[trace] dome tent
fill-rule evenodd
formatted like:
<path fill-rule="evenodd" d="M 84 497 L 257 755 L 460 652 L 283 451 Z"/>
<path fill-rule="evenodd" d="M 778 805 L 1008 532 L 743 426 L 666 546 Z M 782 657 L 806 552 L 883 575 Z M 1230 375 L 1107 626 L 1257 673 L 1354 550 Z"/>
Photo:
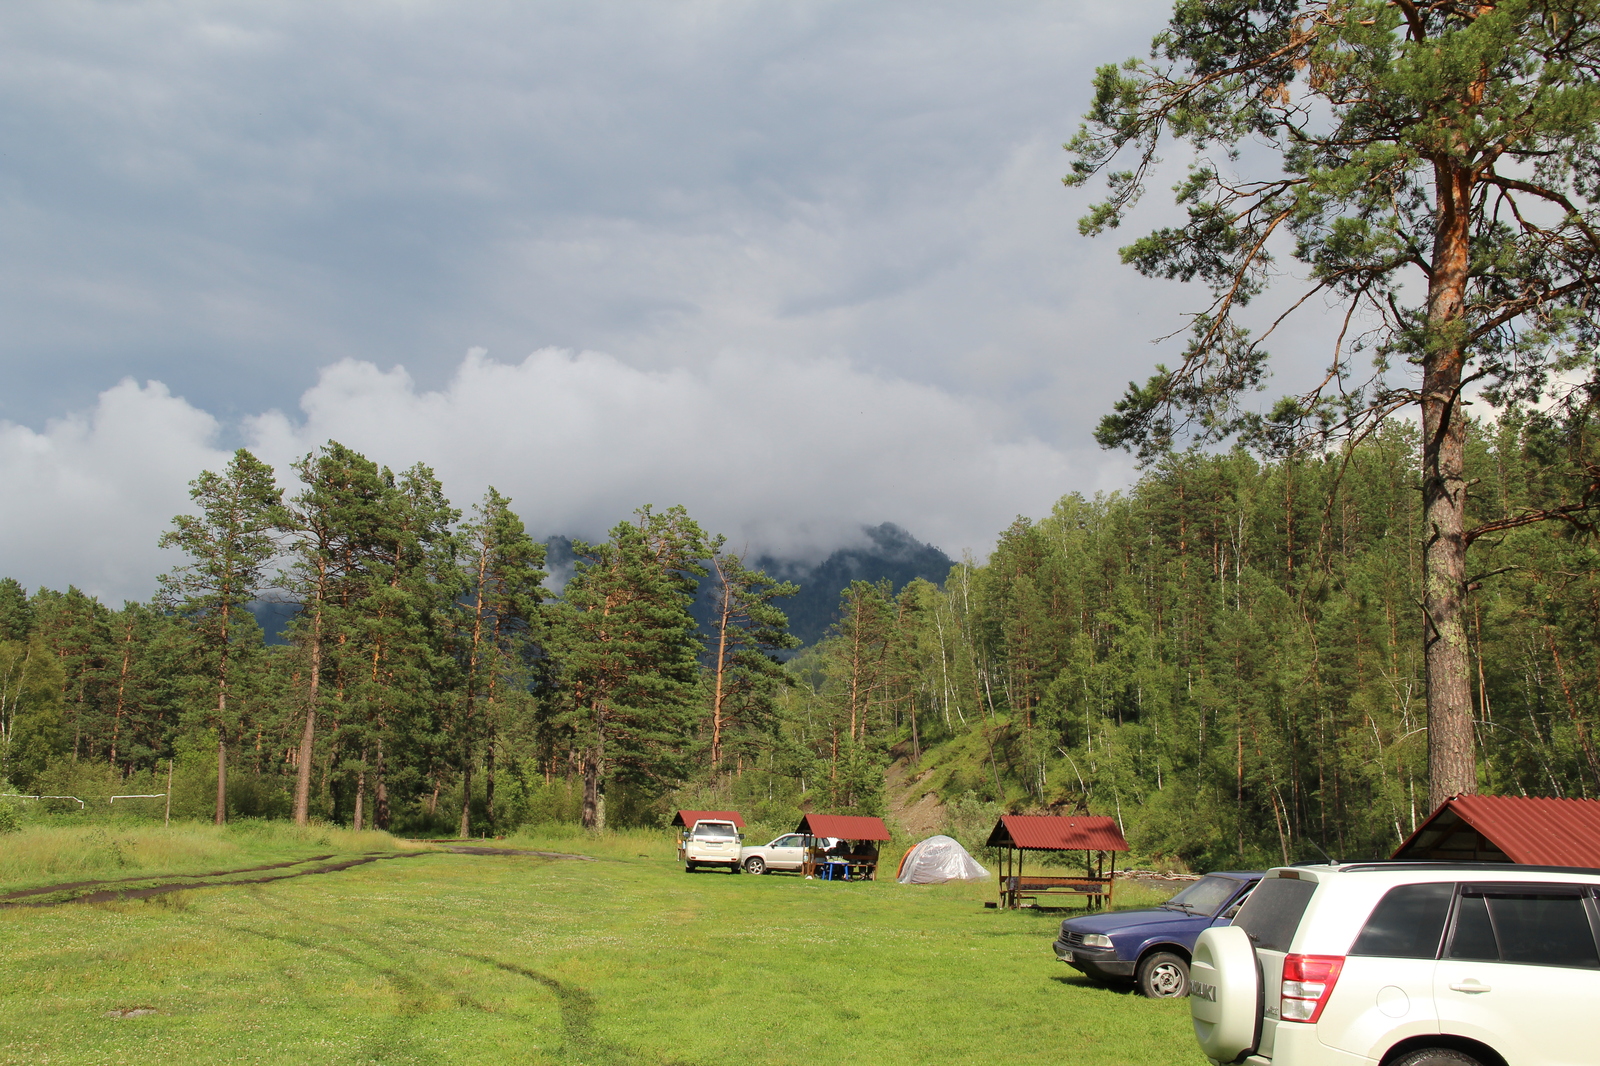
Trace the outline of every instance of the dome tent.
<path fill-rule="evenodd" d="M 982 880 L 990 875 L 954 838 L 938 835 L 921 841 L 908 851 L 902 859 L 896 879 L 900 884 L 924 884 L 941 883 L 954 880 Z"/>

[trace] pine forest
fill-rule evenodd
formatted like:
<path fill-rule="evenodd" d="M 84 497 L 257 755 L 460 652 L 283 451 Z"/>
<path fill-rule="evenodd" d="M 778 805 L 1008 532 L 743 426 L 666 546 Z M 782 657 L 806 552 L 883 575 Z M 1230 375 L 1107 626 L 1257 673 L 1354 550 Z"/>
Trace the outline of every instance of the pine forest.
<path fill-rule="evenodd" d="M 748 564 L 680 507 L 641 506 L 596 543 L 573 543 L 574 566 L 554 581 L 520 514 L 537 519 L 538 500 L 512 501 L 493 491 L 461 510 L 425 465 L 396 472 L 334 441 L 280 473 L 245 452 L 191 484 L 192 507 L 162 537 L 172 564 L 149 601 L 107 605 L 79 591 L 0 586 L 0 791 L 85 800 L 170 793 L 174 817 L 317 819 L 421 835 L 492 835 L 533 823 L 664 826 L 676 806 L 740 809 L 754 825 L 787 830 L 803 811 L 897 815 L 905 803 L 935 797 L 944 828 L 976 847 L 998 811 L 1090 811 L 1119 818 L 1140 859 L 1200 869 L 1387 854 L 1428 812 L 1420 594 L 1422 537 L 1416 429 L 1396 423 L 1342 450 L 1268 461 L 1241 450 L 1165 454 L 1126 493 L 1064 496 L 1048 515 L 1016 518 L 986 560 L 957 563 L 942 584 L 855 581 L 842 590 L 829 634 L 807 648 L 789 633 L 783 604 L 797 589 Z M 1563 513 L 1567 519 L 1485 529 L 1472 545 L 1467 615 L 1479 788 L 1490 793 L 1600 796 L 1600 557 L 1580 496 L 1596 477 L 1588 422 L 1525 414 L 1471 426 L 1469 467 L 1480 474 L 1467 506 L 1489 516 Z M 281 635 L 265 633 L 256 618 L 292 616 Z"/>

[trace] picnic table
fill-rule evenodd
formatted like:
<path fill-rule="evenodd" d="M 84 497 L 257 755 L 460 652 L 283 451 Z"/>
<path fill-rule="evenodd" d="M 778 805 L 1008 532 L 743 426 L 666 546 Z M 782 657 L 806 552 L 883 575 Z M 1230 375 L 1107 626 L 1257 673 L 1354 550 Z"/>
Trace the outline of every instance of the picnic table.
<path fill-rule="evenodd" d="M 1037 899 L 1041 893 L 1062 893 L 1086 897 L 1091 909 L 1102 907 L 1110 899 L 1112 892 L 1112 878 L 1093 876 L 1067 876 L 1014 875 L 1003 878 L 1001 887 L 1002 907 L 1013 908 L 1020 906 L 1020 900 Z"/>

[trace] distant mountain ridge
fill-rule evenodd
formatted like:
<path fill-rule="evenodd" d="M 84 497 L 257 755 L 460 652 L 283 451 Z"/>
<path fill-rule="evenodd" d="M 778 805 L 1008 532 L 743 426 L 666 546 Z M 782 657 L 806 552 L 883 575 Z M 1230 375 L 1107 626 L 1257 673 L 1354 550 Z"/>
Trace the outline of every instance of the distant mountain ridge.
<path fill-rule="evenodd" d="M 897 524 L 885 522 L 877 526 L 862 526 L 867 543 L 838 549 L 819 562 L 812 564 L 765 555 L 745 559 L 746 565 L 765 571 L 772 577 L 800 585 L 797 595 L 779 602 L 790 621 L 790 630 L 807 646 L 820 640 L 834 621 L 842 591 L 854 580 L 876 581 L 888 578 L 896 592 L 918 577 L 942 585 L 954 562 L 941 548 L 922 542 Z M 553 536 L 546 539 L 548 555 L 547 567 L 553 576 L 552 586 L 558 587 L 570 575 L 573 559 L 570 538 Z M 705 632 L 711 621 L 714 586 L 703 581 L 692 612 Z"/>
<path fill-rule="evenodd" d="M 874 582 L 888 578 L 896 592 L 918 577 L 941 586 L 955 563 L 942 549 L 920 541 L 902 527 L 889 522 L 862 528 L 868 542 L 836 550 L 818 563 L 811 564 L 764 555 L 745 560 L 746 565 L 763 570 L 775 579 L 793 582 L 801 587 L 795 596 L 779 602 L 790 621 L 790 629 L 807 647 L 821 639 L 835 620 L 841 592 L 857 579 Z M 266 633 L 268 644 L 283 643 L 282 632 L 298 611 L 296 604 L 256 601 L 249 608 Z M 571 539 L 557 534 L 546 539 L 549 586 L 558 590 L 571 575 L 574 559 Z M 703 581 L 692 612 L 704 631 L 709 631 L 715 586 Z"/>
<path fill-rule="evenodd" d="M 748 563 L 776 578 L 797 583 L 801 591 L 781 604 L 790 620 L 790 630 L 808 646 L 820 640 L 834 621 L 842 591 L 857 579 L 873 582 L 888 578 L 896 592 L 918 577 L 941 586 L 955 563 L 942 549 L 920 541 L 902 527 L 889 522 L 863 528 L 869 543 L 860 546 L 838 549 L 815 565 L 762 556 Z"/>

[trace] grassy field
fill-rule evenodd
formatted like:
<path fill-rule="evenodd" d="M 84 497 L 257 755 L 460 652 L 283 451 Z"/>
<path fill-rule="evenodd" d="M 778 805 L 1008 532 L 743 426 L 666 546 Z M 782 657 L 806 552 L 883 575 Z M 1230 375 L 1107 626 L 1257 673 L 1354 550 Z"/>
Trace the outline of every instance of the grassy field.
<path fill-rule="evenodd" d="M 169 827 L 146 823 L 77 824 L 66 820 L 38 825 L 0 837 L 0 892 L 78 880 L 162 876 L 176 872 L 187 874 L 302 859 L 307 856 L 391 852 L 406 845 L 385 832 L 354 832 L 334 826 L 297 826 L 279 821 L 212 826 L 188 822 Z"/>
<path fill-rule="evenodd" d="M 293 880 L 174 893 L 139 901 L 0 910 L 0 1063 L 131 1063 L 840 1063 L 1199 1063 L 1185 1003 L 1148 1001 L 1088 983 L 1054 960 L 1049 948 L 1059 914 L 985 911 L 993 885 L 910 886 L 808 882 L 793 875 L 684 874 L 664 834 L 629 833 L 593 838 L 572 834 L 513 838 L 502 845 L 588 853 L 593 861 L 431 853 Z M 259 829 L 251 860 L 300 846 Z M 42 881 L 36 869 L 0 884 L 0 891 Z M 341 850 L 376 849 L 382 842 L 349 839 Z M 26 835 L 0 838 L 0 854 Z"/>

